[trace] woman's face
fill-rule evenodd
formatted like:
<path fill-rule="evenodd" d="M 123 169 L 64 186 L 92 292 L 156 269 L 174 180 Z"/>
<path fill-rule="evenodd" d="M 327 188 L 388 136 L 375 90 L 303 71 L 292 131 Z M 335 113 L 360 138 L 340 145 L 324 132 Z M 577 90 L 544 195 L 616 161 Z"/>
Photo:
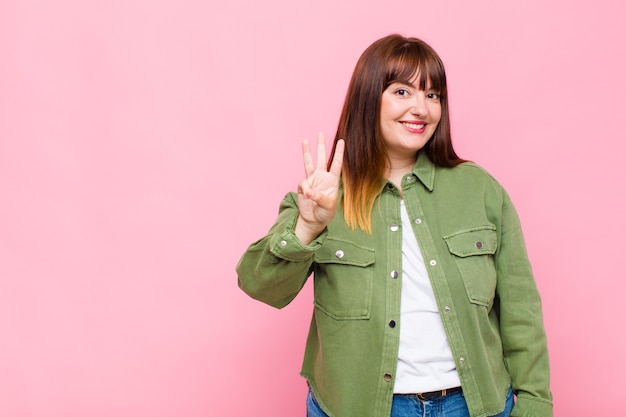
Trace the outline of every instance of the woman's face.
<path fill-rule="evenodd" d="M 417 153 L 428 141 L 434 133 L 441 118 L 441 105 L 438 92 L 429 89 L 419 90 L 419 73 L 410 84 L 398 82 L 389 85 L 382 95 L 380 113 L 380 124 L 388 155 L 392 159 L 405 159 L 409 157 L 415 157 Z"/>

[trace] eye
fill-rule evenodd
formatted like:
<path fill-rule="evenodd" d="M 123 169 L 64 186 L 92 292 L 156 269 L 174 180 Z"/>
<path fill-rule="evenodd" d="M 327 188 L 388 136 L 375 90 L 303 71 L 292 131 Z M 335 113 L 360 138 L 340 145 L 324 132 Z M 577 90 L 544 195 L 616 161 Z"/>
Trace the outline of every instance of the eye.
<path fill-rule="evenodd" d="M 433 100 L 438 101 L 440 100 L 440 96 L 439 94 L 434 92 L 431 92 L 427 94 L 427 96 L 428 98 Z"/>
<path fill-rule="evenodd" d="M 410 96 L 410 92 L 408 89 L 402 88 L 398 88 L 395 93 L 399 96 L 402 97 L 408 97 Z"/>

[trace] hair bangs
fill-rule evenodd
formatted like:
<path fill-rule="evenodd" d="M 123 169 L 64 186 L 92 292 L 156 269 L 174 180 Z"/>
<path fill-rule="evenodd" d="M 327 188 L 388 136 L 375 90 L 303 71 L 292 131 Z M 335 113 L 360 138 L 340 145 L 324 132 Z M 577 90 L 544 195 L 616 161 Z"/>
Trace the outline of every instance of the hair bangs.
<path fill-rule="evenodd" d="M 412 84 L 417 81 L 417 87 L 421 90 L 431 89 L 437 91 L 441 96 L 447 92 L 445 71 L 443 65 L 436 54 L 416 39 L 408 38 L 405 43 L 399 45 L 391 54 L 388 61 L 385 83 L 385 88 L 395 82 L 400 82 L 408 84 Z"/>

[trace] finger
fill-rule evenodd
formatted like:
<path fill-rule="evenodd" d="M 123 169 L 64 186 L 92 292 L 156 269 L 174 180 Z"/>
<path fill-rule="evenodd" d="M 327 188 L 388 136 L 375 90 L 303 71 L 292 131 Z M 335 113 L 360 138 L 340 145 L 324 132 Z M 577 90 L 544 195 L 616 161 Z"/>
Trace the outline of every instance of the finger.
<path fill-rule="evenodd" d="M 335 207 L 337 199 L 335 194 L 334 196 L 312 190 L 311 190 L 310 194 L 308 198 L 313 201 L 321 208 L 327 210 L 331 210 Z"/>
<path fill-rule="evenodd" d="M 302 143 L 303 160 L 304 164 L 305 173 L 307 177 L 311 176 L 315 170 L 315 165 L 314 167 L 312 156 L 310 152 L 310 149 L 308 140 L 304 140 Z"/>
<path fill-rule="evenodd" d="M 321 132 L 318 133 L 317 150 L 317 167 L 319 170 L 326 171 L 326 148 L 325 143 L 326 145 L 324 134 Z"/>
<path fill-rule="evenodd" d="M 329 172 L 334 175 L 338 177 L 341 175 L 345 145 L 345 141 L 343 139 L 339 139 L 336 144 L 333 158 Z"/>
<path fill-rule="evenodd" d="M 311 198 L 313 191 L 307 179 L 305 179 L 298 184 L 298 194 L 300 194 L 307 198 Z"/>

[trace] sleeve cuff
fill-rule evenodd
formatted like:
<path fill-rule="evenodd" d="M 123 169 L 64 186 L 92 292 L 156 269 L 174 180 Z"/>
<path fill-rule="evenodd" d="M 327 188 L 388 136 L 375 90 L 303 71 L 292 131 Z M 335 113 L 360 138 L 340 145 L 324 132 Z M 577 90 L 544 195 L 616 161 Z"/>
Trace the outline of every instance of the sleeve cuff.
<path fill-rule="evenodd" d="M 517 399 L 516 403 L 511 413 L 511 417 L 553 417 L 553 406 L 552 401 L 543 398 L 531 397 L 524 395 L 519 395 Z"/>
<path fill-rule="evenodd" d="M 285 260 L 294 262 L 307 260 L 313 257 L 317 251 L 322 245 L 325 240 L 328 233 L 327 229 L 324 229 L 321 234 L 308 245 L 304 245 L 295 234 L 295 226 L 297 215 L 285 224 L 284 230 L 280 233 L 275 234 L 272 238 L 270 244 L 270 252 L 277 257 Z"/>

